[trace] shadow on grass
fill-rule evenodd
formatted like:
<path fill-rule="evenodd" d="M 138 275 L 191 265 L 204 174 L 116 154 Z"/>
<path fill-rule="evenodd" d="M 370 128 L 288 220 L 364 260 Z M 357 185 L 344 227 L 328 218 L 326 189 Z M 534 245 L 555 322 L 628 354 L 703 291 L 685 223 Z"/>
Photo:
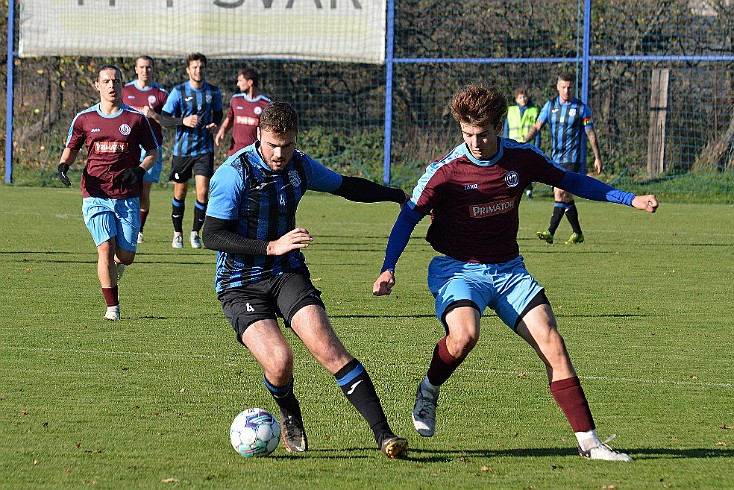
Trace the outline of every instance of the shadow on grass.
<path fill-rule="evenodd" d="M 471 449 L 449 450 L 410 448 L 408 461 L 432 463 L 450 462 L 456 460 L 476 458 L 502 458 L 513 457 L 517 458 L 552 457 L 580 457 L 575 448 L 541 448 L 494 450 L 490 449 Z M 644 448 L 629 450 L 622 448 L 616 448 L 624 452 L 628 452 L 635 460 L 674 459 L 697 459 L 734 458 L 734 450 L 727 449 L 707 448 L 676 449 L 668 448 Z M 341 456 L 337 454 L 327 454 L 337 452 L 332 450 L 323 449 L 312 451 L 326 454 L 317 456 L 329 459 L 351 459 L 355 456 L 348 454 Z M 372 448 L 348 448 L 337 451 L 341 453 L 348 453 L 370 451 Z M 298 456 L 290 455 L 290 457 L 297 458 Z M 365 458 L 369 456 L 357 456 Z"/>

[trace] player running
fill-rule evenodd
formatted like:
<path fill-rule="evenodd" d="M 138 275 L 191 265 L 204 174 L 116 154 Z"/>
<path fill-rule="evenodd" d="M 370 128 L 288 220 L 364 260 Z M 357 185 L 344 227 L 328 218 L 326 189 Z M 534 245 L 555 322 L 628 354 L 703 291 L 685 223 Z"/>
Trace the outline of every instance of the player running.
<path fill-rule="evenodd" d="M 429 213 L 432 218 L 426 239 L 441 256 L 434 257 L 428 268 L 428 286 L 435 298 L 436 313 L 447 333 L 435 347 L 426 376 L 418 385 L 412 418 L 419 435 L 432 437 L 436 429 L 436 411 L 440 388 L 469 354 L 479 339 L 481 315 L 489 306 L 506 325 L 532 346 L 546 366 L 552 395 L 565 414 L 576 436 L 580 454 L 589 459 L 632 461 L 628 455 L 614 450 L 598 439 L 588 404 L 562 338 L 557 329 L 556 320 L 544 290 L 526 270 L 517 242 L 519 206 L 525 186 L 534 181 L 558 187 L 589 199 L 620 203 L 654 213 L 659 203 L 654 195 L 638 196 L 615 189 L 593 178 L 564 170 L 532 145 L 499 137 L 507 106 L 505 98 L 499 90 L 471 84 L 456 92 L 451 105 L 452 115 L 460 125 L 464 142 L 438 161 L 431 164 L 414 189 L 413 196 L 403 208 L 391 232 L 382 271 L 372 289 L 377 296 L 390 294 L 395 284 L 395 266 L 416 224 Z"/>
<path fill-rule="evenodd" d="M 112 320 L 120 320 L 120 308 L 118 294 L 118 282 L 126 266 L 134 261 L 140 224 L 140 197 L 145 172 L 150 169 L 158 158 L 158 142 L 146 117 L 122 103 L 122 74 L 115 65 L 105 65 L 100 68 L 95 85 L 100 97 L 99 103 L 77 114 L 71 124 L 67 141 L 58 165 L 59 179 L 68 188 L 71 184 L 67 174 L 70 166 L 74 163 L 82 146 L 86 146 L 88 153 L 80 184 L 83 198 L 82 210 L 85 223 L 94 240 L 98 252 L 97 273 L 107 307 L 105 318 Z M 146 153 L 145 159 L 140 160 L 141 147 Z"/>
<path fill-rule="evenodd" d="M 215 286 L 225 315 L 236 332 L 237 339 L 249 350 L 264 370 L 264 383 L 280 409 L 284 445 L 288 451 L 304 452 L 308 446 L 300 405 L 294 393 L 293 352 L 277 323 L 277 317 L 282 317 L 319 363 L 334 376 L 344 395 L 368 423 L 382 452 L 390 458 L 406 458 L 408 442 L 392 432 L 370 377 L 364 366 L 347 351 L 331 325 L 318 289 L 313 286 L 302 250 L 314 239 L 306 229 L 297 227 L 295 221 L 298 204 L 307 190 L 327 192 L 358 202 L 392 201 L 401 204 L 408 198 L 403 191 L 373 183 L 365 179 L 337 174 L 296 149 L 298 121 L 295 111 L 287 103 L 273 102 L 262 111 L 257 141 L 229 158 L 217 170 L 211 182 L 211 194 L 203 235 L 207 248 L 219 250 Z"/>

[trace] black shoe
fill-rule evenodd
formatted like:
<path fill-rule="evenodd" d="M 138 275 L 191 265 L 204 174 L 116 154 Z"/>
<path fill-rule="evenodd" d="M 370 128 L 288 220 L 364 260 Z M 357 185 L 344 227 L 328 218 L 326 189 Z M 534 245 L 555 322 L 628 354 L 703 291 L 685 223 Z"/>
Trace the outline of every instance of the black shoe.
<path fill-rule="evenodd" d="M 300 413 L 294 414 L 288 413 L 281 409 L 281 433 L 282 439 L 285 449 L 289 452 L 305 452 L 308 448 L 307 438 L 301 415 Z"/>
<path fill-rule="evenodd" d="M 395 459 L 406 459 L 408 452 L 408 443 L 406 439 L 391 434 L 387 434 L 382 439 L 380 446 L 381 450 L 388 458 Z"/>

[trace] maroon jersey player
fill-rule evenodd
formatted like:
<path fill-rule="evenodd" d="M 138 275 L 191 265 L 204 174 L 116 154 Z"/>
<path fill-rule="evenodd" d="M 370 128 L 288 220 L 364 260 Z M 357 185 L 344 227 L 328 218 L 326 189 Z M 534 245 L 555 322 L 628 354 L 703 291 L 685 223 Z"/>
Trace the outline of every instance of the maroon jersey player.
<path fill-rule="evenodd" d="M 84 220 L 97 248 L 98 254 L 97 273 L 107 306 L 105 318 L 117 321 L 120 317 L 117 282 L 125 266 L 131 264 L 135 257 L 139 227 L 140 209 L 139 197 L 142 191 L 143 176 L 158 158 L 158 144 L 147 117 L 122 103 L 122 78 L 119 68 L 113 65 L 105 65 L 100 69 L 95 85 L 100 95 L 100 102 L 76 115 L 71 125 L 67 142 L 58 166 L 60 181 L 67 187 L 71 185 L 67 172 L 83 146 L 87 147 L 87 161 L 83 170 L 80 184 L 83 198 L 82 207 Z M 146 152 L 146 156 L 140 162 L 141 150 Z"/>
<path fill-rule="evenodd" d="M 270 103 L 270 99 L 259 92 L 259 74 L 254 68 L 244 68 L 238 72 L 237 86 L 241 93 L 234 95 L 231 100 L 228 113 L 215 138 L 215 142 L 218 146 L 228 131 L 232 128 L 232 137 L 228 153 L 229 157 L 241 149 L 248 146 L 257 140 L 257 130 L 261 113 L 265 106 Z"/>

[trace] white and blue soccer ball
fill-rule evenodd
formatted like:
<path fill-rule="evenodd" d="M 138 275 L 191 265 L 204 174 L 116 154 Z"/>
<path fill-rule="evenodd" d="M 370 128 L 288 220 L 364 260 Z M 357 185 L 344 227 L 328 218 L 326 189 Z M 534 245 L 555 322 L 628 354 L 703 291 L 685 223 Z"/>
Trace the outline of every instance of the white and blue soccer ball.
<path fill-rule="evenodd" d="M 239 454 L 245 457 L 264 457 L 272 453 L 277 447 L 280 441 L 280 425 L 277 419 L 268 411 L 260 408 L 249 408 L 239 413 L 234 419 L 230 428 L 230 440 L 233 447 Z"/>

